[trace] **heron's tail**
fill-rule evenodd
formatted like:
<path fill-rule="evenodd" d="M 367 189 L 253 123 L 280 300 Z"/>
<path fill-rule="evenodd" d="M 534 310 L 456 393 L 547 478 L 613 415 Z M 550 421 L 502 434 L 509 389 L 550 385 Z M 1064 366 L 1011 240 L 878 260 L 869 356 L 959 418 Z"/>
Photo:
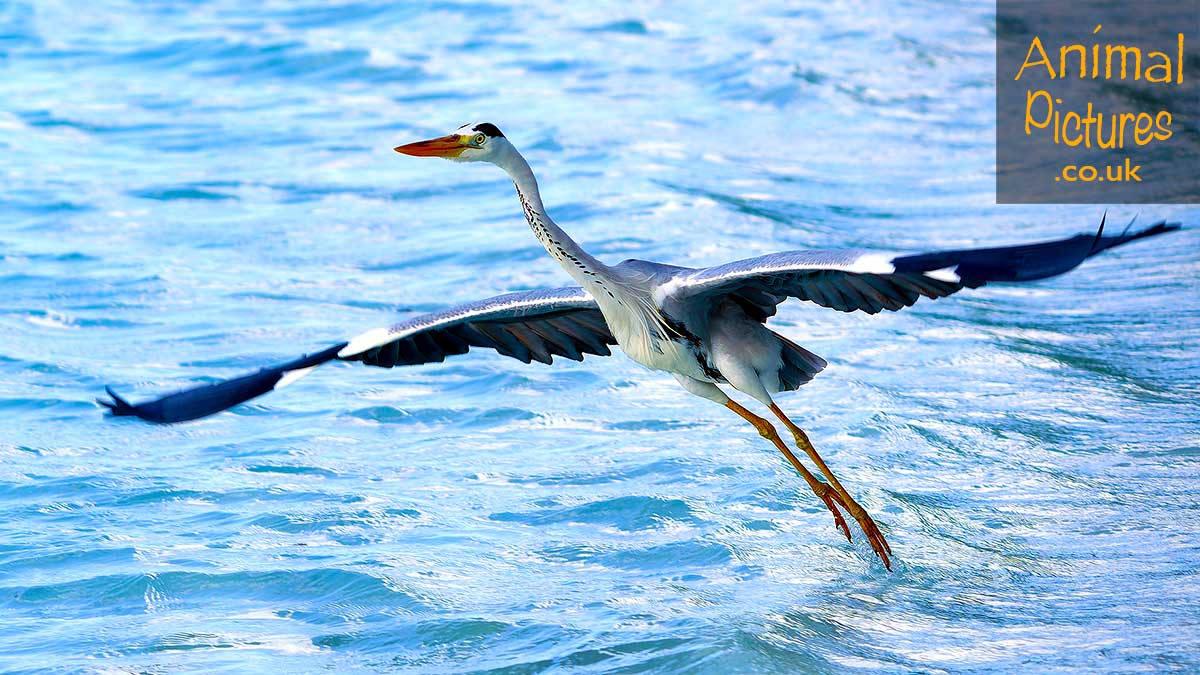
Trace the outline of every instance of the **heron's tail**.
<path fill-rule="evenodd" d="M 780 370 L 780 382 L 781 390 L 786 391 L 794 390 L 812 380 L 814 376 L 826 367 L 827 363 L 824 359 L 775 332 L 771 331 L 774 336 L 780 341 L 781 346 L 782 366 Z"/>

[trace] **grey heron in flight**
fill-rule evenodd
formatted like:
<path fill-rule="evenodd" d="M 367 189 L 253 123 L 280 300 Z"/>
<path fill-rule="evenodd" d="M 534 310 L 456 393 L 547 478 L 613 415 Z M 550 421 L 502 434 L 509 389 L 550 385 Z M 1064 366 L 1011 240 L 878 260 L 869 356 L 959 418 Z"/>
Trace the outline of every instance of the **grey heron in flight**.
<path fill-rule="evenodd" d="M 862 311 L 872 314 L 911 306 L 921 297 L 937 298 L 990 282 L 1024 282 L 1062 274 L 1103 250 L 1180 227 L 1160 221 L 1143 230 L 1107 236 L 1100 231 L 1053 241 L 1004 247 L 900 254 L 861 250 L 813 250 L 780 252 L 701 269 L 634 260 L 610 266 L 589 254 L 552 220 L 545 209 L 530 165 L 494 124 L 466 124 L 451 134 L 394 148 L 404 155 L 496 164 L 512 178 L 527 222 L 537 239 L 579 286 L 507 294 L 455 307 L 368 332 L 314 354 L 230 380 L 202 385 L 134 406 L 108 388 L 112 401 L 100 401 L 115 415 L 133 415 L 155 422 L 177 422 L 213 414 L 288 383 L 331 359 L 385 367 L 436 362 L 479 346 L 523 361 L 551 363 L 555 355 L 581 361 L 584 354 L 610 355 L 609 345 L 617 344 L 631 359 L 651 369 L 671 373 L 686 391 L 726 407 L 745 419 L 786 458 L 832 514 L 837 528 L 849 539 L 853 538 L 842 511 L 856 520 L 880 560 L 890 570 L 892 551 L 879 527 L 819 455 L 806 433 L 776 405 L 773 395 L 799 388 L 827 366 L 824 359 L 765 326 L 779 304 L 792 297 L 844 312 Z M 776 418 L 821 476 L 810 471 L 771 423 L 729 397 L 722 387 L 730 387 L 760 402 Z"/>

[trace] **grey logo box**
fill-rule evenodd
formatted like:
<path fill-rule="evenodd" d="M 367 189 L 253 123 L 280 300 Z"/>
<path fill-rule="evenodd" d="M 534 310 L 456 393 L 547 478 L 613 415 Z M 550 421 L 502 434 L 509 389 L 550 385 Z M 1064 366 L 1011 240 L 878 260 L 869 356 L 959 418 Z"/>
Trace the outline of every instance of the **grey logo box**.
<path fill-rule="evenodd" d="M 996 203 L 1200 203 L 1200 0 L 1157 2 L 1033 2 L 1026 0 L 998 0 L 996 26 L 997 60 Z"/>

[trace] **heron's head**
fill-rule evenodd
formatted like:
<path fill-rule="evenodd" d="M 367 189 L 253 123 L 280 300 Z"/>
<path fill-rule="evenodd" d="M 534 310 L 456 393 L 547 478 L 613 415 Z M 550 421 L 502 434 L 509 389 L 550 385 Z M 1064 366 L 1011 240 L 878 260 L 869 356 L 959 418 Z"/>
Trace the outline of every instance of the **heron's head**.
<path fill-rule="evenodd" d="M 439 138 L 411 143 L 394 148 L 395 151 L 407 155 L 425 157 L 439 157 L 460 162 L 471 162 L 486 161 L 499 164 L 507 157 L 512 147 L 499 129 L 491 123 L 483 122 L 463 125 L 453 133 Z"/>

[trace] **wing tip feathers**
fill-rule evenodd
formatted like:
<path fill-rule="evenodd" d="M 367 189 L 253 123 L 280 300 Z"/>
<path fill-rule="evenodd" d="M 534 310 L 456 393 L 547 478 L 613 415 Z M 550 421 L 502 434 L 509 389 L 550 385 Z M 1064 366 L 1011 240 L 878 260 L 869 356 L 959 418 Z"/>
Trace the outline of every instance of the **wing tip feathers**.
<path fill-rule="evenodd" d="M 111 385 L 105 385 L 105 392 L 112 398 L 111 402 L 98 397 L 95 401 L 108 409 L 108 414 L 112 416 L 125 416 L 136 415 L 136 410 L 129 402 L 114 391 Z"/>

